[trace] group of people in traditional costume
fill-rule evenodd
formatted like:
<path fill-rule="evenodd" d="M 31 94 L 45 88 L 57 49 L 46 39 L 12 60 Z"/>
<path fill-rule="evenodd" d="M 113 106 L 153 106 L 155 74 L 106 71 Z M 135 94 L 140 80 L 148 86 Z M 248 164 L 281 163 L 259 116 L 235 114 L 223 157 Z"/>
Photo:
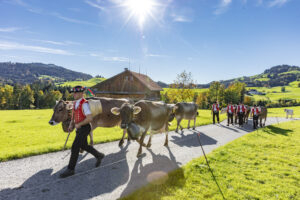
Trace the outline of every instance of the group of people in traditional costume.
<path fill-rule="evenodd" d="M 237 118 L 238 120 L 239 127 L 243 127 L 243 126 L 245 122 L 245 117 L 248 113 L 249 111 L 245 105 L 241 102 L 240 101 L 239 105 L 233 105 L 231 101 L 230 104 L 229 102 L 226 109 L 227 115 L 227 126 L 229 126 L 229 124 L 234 124 L 234 116 L 235 118 L 235 123 L 237 123 Z M 249 114 L 253 117 L 253 128 L 256 129 L 258 125 L 258 121 L 260 112 L 260 110 L 255 104 L 251 109 Z M 214 125 L 216 121 L 215 118 L 217 118 L 217 122 L 220 123 L 220 119 L 219 114 L 220 110 L 220 106 L 217 100 L 212 106 L 211 111 L 212 111 L 213 123 Z"/>

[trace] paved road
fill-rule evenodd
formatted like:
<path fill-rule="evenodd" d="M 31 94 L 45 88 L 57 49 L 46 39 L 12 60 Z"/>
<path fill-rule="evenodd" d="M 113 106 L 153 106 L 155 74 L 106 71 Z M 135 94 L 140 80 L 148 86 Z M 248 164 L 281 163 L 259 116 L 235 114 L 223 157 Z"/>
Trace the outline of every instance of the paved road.
<path fill-rule="evenodd" d="M 138 159 L 136 157 L 138 146 L 137 142 L 125 143 L 123 148 L 118 147 L 118 142 L 113 142 L 96 145 L 96 149 L 107 154 L 100 167 L 94 169 L 95 159 L 90 155 L 85 153 L 80 156 L 76 171 L 76 175 L 65 179 L 59 179 L 58 176 L 64 170 L 68 162 L 70 155 L 70 150 L 30 157 L 12 161 L 0 163 L 0 199 L 70 199 L 74 200 L 79 199 L 117 199 L 122 196 L 126 195 L 157 178 L 163 176 L 167 179 L 167 173 L 185 164 L 195 158 L 202 156 L 202 152 L 196 137 L 196 133 L 191 130 L 184 129 L 184 134 L 179 134 L 172 132 L 169 133 L 169 148 L 163 147 L 165 135 L 161 134 L 154 135 L 151 149 L 143 148 L 143 156 Z M 249 132 L 253 131 L 250 125 L 253 122 L 250 120 L 248 125 L 243 128 L 239 128 L 234 126 L 225 127 L 225 121 L 217 125 L 209 125 L 198 127 L 195 129 L 201 132 L 201 140 L 207 153 L 218 147 L 223 145 Z M 276 123 L 286 121 L 284 118 L 268 118 L 267 125 Z"/>

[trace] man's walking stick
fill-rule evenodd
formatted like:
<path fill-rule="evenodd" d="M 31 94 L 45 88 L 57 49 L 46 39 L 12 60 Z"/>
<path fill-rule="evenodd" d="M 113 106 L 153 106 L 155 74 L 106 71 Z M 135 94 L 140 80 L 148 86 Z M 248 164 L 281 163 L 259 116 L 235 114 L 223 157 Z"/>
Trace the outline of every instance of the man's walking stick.
<path fill-rule="evenodd" d="M 64 145 L 63 150 L 65 150 L 67 142 L 71 132 L 69 131 L 66 141 Z"/>

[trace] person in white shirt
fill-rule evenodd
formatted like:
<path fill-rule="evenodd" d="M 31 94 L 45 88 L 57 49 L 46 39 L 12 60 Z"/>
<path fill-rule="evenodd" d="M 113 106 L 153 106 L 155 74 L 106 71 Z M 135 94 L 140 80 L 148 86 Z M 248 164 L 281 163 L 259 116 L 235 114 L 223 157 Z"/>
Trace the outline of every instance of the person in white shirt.
<path fill-rule="evenodd" d="M 220 124 L 219 119 L 219 109 L 220 111 L 219 105 L 217 100 L 212 106 L 213 120 L 213 124 L 215 124 L 215 117 L 217 117 L 218 124 L 219 122 Z"/>
<path fill-rule="evenodd" d="M 251 114 L 253 118 L 253 129 L 256 129 L 258 125 L 258 121 L 260 112 L 259 108 L 255 105 L 254 106 L 251 110 Z"/>

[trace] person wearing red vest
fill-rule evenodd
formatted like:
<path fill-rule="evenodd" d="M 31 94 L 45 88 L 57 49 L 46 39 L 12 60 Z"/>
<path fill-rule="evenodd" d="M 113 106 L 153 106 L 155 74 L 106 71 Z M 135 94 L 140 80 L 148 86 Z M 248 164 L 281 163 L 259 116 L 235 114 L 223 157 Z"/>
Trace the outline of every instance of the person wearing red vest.
<path fill-rule="evenodd" d="M 244 117 L 246 109 L 246 108 L 241 101 L 237 107 L 236 112 L 238 116 L 239 120 L 239 126 L 242 127 L 243 125 Z"/>
<path fill-rule="evenodd" d="M 254 106 L 251 110 L 251 114 L 253 117 L 253 129 L 256 129 L 258 125 L 258 120 L 260 112 L 259 108 L 254 105 Z"/>
<path fill-rule="evenodd" d="M 76 132 L 76 136 L 72 145 L 71 151 L 71 155 L 68 167 L 59 177 L 64 178 L 75 174 L 74 170 L 78 159 L 80 148 L 90 153 L 96 158 L 96 162 L 95 166 L 98 167 L 101 163 L 102 158 L 105 156 L 87 143 L 87 138 L 91 130 L 90 122 L 92 121 L 92 115 L 89 106 L 88 101 L 84 97 L 84 93 L 85 88 L 81 86 L 75 86 L 71 91 L 73 94 L 75 100 L 74 104 L 73 109 L 72 119 L 69 127 L 69 131 L 71 131 L 75 123 Z"/>
<path fill-rule="evenodd" d="M 233 126 L 233 121 L 234 107 L 232 104 L 232 102 L 230 102 L 227 107 L 227 116 L 228 118 L 227 123 L 228 121 L 227 126 L 229 126 L 230 122 Z"/>
<path fill-rule="evenodd" d="M 217 117 L 218 124 L 219 122 L 220 124 L 219 119 L 219 109 L 220 111 L 219 105 L 217 100 L 212 106 L 213 120 L 213 124 L 215 124 L 215 117 Z"/>

